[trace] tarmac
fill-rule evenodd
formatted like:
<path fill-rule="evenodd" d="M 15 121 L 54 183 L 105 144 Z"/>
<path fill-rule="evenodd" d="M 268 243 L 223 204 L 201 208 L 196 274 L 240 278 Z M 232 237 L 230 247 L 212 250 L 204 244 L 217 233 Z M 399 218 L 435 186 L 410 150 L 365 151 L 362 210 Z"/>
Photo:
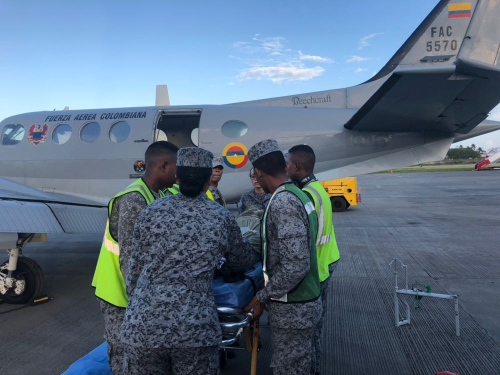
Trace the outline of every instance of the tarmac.
<path fill-rule="evenodd" d="M 325 328 L 322 374 L 390 374 L 427 375 L 446 370 L 464 375 L 500 375 L 500 211 L 500 171 L 486 172 L 446 172 L 366 175 L 358 177 L 363 203 L 342 213 L 334 213 L 335 232 L 342 258 L 333 277 Z M 49 237 L 49 243 L 27 245 L 24 254 L 36 260 L 45 272 L 46 293 L 54 299 L 50 303 L 8 312 L 21 306 L 0 304 L 0 374 L 60 374 L 72 363 L 103 342 L 103 321 L 90 284 L 99 251 L 102 236 L 59 235 Z M 411 324 L 396 328 L 394 320 L 394 275 L 388 266 L 393 258 L 398 258 L 408 265 L 409 284 L 430 285 L 433 293 L 459 294 L 461 336 L 456 337 L 454 307 L 452 301 L 424 298 L 418 302 L 411 296 L 401 298 L 411 306 Z M 263 346 L 259 353 L 258 374 L 271 374 L 270 363 L 271 349 L 267 324 L 263 316 L 260 330 Z M 244 351 L 235 351 L 237 357 L 229 360 L 222 374 L 250 374 L 250 355 Z"/>

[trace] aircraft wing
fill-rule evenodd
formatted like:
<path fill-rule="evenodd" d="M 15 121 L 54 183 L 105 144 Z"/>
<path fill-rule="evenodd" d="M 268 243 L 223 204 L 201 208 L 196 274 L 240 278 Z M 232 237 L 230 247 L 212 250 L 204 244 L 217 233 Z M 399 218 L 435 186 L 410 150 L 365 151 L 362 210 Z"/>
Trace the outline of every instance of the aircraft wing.
<path fill-rule="evenodd" d="M 467 134 L 487 117 L 489 112 L 500 102 L 500 70 L 497 66 L 466 59 L 458 59 L 454 64 L 437 66 L 406 68 L 393 72 L 388 79 L 345 125 L 346 129 L 386 132 L 410 132 L 437 131 Z"/>
<path fill-rule="evenodd" d="M 33 189 L 6 179 L 0 178 L 0 232 L 10 233 L 102 233 L 105 229 L 107 218 L 107 207 L 94 202 L 78 198 L 48 193 Z"/>

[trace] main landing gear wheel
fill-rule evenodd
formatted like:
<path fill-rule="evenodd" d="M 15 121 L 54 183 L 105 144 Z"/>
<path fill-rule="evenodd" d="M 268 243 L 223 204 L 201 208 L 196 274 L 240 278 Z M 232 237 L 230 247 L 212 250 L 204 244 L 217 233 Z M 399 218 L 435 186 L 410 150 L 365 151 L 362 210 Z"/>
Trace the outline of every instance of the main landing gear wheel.
<path fill-rule="evenodd" d="M 23 304 L 27 303 L 32 299 L 40 295 L 43 289 L 44 283 L 44 278 L 43 273 L 39 265 L 33 260 L 29 258 L 20 256 L 17 261 L 17 269 L 13 272 L 12 276 L 14 280 L 12 286 L 7 285 L 7 279 L 8 272 L 7 268 L 8 262 L 6 262 L 0 266 L 0 298 L 7 303 L 14 304 Z"/>
<path fill-rule="evenodd" d="M 333 197 L 331 198 L 332 210 L 334 212 L 342 212 L 346 210 L 348 206 L 348 204 L 346 200 L 342 197 Z"/>

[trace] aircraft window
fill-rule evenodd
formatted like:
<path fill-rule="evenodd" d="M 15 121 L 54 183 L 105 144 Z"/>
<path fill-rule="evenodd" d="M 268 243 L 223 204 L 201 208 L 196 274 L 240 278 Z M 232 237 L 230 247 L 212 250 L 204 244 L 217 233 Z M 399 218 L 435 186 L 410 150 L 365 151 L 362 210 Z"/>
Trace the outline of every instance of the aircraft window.
<path fill-rule="evenodd" d="M 222 132 L 226 137 L 231 138 L 238 138 L 246 134 L 248 130 L 248 126 L 244 123 L 240 121 L 229 121 L 225 123 L 224 123 L 222 127 Z"/>
<path fill-rule="evenodd" d="M 191 135 L 191 141 L 195 146 L 199 146 L 199 128 L 196 128 L 192 130 Z"/>
<path fill-rule="evenodd" d="M 2 137 L 2 145 L 15 145 L 22 141 L 24 137 L 25 133 L 25 130 L 23 125 L 17 124 L 10 124 L 5 126 Z"/>
<path fill-rule="evenodd" d="M 156 129 L 156 141 L 168 141 L 168 138 L 164 131 L 160 129 Z"/>
<path fill-rule="evenodd" d="M 92 143 L 96 141 L 100 134 L 100 125 L 96 122 L 92 122 L 83 126 L 80 132 L 80 137 L 83 142 L 88 144 Z"/>
<path fill-rule="evenodd" d="M 131 129 L 130 130 L 130 126 L 127 122 L 121 121 L 112 125 L 109 132 L 109 137 L 112 142 L 116 143 L 120 143 L 124 141 L 129 137 Z"/>
<path fill-rule="evenodd" d="M 72 129 L 70 125 L 68 124 L 61 124 L 57 126 L 56 127 L 52 133 L 52 140 L 57 144 L 61 145 L 67 142 L 70 138 L 72 133 Z"/>

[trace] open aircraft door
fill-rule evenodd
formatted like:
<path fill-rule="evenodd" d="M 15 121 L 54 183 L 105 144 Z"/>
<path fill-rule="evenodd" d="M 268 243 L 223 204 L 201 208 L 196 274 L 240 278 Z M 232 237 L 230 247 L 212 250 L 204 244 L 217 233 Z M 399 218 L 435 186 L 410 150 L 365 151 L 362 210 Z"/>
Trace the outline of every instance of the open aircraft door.
<path fill-rule="evenodd" d="M 174 144 L 180 148 L 185 147 L 193 147 L 199 145 L 199 128 L 201 113 L 201 109 L 168 109 L 168 110 L 159 110 L 155 124 L 155 141 L 168 141 Z"/>

